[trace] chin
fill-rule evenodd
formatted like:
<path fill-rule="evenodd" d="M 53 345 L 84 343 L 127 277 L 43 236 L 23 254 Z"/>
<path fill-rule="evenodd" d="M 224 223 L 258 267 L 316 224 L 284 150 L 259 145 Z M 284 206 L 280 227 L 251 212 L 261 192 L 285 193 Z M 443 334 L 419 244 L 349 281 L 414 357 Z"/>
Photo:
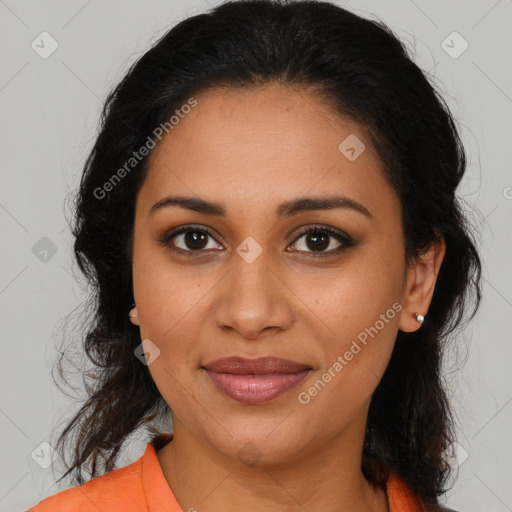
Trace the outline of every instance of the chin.
<path fill-rule="evenodd" d="M 304 453 L 304 438 L 297 438 L 297 433 L 300 429 L 292 430 L 283 429 L 279 433 L 274 420 L 272 427 L 266 430 L 260 429 L 254 432 L 254 427 L 243 430 L 237 434 L 232 430 L 227 429 L 228 432 L 233 432 L 232 437 L 224 431 L 213 438 L 208 439 L 211 445 L 226 456 L 242 463 L 248 467 L 282 464 L 293 461 Z"/>

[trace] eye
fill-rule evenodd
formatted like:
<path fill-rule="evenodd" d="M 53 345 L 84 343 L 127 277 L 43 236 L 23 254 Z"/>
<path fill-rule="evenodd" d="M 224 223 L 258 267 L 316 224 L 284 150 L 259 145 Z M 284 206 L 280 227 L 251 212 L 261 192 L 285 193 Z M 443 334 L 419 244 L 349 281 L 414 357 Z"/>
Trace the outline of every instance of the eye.
<path fill-rule="evenodd" d="M 339 253 L 345 249 L 357 245 L 349 236 L 342 232 L 326 226 L 316 225 L 303 230 L 297 237 L 292 245 L 297 252 L 309 253 L 308 257 L 320 257 L 334 255 Z M 188 256 L 198 256 L 204 253 L 214 250 L 224 250 L 213 233 L 208 228 L 188 225 L 176 228 L 165 234 L 159 241 L 161 243 L 172 251 L 184 254 Z M 333 239 L 337 241 L 338 245 L 333 248 Z M 304 241 L 302 244 L 297 242 L 304 237 Z"/>
<path fill-rule="evenodd" d="M 355 243 L 349 236 L 342 232 L 338 231 L 326 226 L 312 226 L 301 232 L 293 245 L 298 252 L 311 252 L 301 248 L 301 246 L 311 250 L 312 257 L 322 257 L 337 254 L 349 247 L 353 247 Z M 296 242 L 304 237 L 304 240 L 302 244 Z M 332 239 L 335 239 L 338 243 L 337 247 Z"/>
<path fill-rule="evenodd" d="M 177 252 L 188 253 L 187 255 L 193 256 L 193 253 L 199 253 L 206 252 L 205 249 L 217 249 L 220 245 L 216 240 L 213 234 L 209 229 L 202 227 L 201 228 L 193 226 L 183 226 L 172 230 L 169 232 L 159 241 L 170 249 Z M 208 238 L 213 239 L 208 247 Z"/>

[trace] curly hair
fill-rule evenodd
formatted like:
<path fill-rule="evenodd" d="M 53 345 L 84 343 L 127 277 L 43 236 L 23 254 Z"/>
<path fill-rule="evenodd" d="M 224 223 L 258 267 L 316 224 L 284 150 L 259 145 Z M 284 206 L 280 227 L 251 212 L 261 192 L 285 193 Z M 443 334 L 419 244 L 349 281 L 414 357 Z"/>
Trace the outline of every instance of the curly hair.
<path fill-rule="evenodd" d="M 62 458 L 66 456 L 65 441 L 73 436 L 73 457 L 59 481 L 71 474 L 77 484 L 85 482 L 82 472 L 87 469 L 92 477 L 114 469 L 117 455 L 130 434 L 145 426 L 159 439 L 158 419 L 168 417 L 172 411 L 156 387 L 147 368 L 133 354 L 140 341 L 140 332 L 131 325 L 127 314 L 133 302 L 132 255 L 135 200 L 146 175 L 148 157 L 141 158 L 116 186 L 104 186 L 147 140 L 188 98 L 215 87 L 254 88 L 267 83 L 314 90 L 327 100 L 335 113 L 360 123 L 383 161 L 386 178 L 401 200 L 405 253 L 410 263 L 442 235 L 446 243 L 446 253 L 438 277 L 428 316 L 422 328 L 413 333 L 398 332 L 391 359 L 370 403 L 361 469 L 370 482 L 383 486 L 391 470 L 395 472 L 427 503 L 437 505 L 451 471 L 444 454 L 455 438 L 455 425 L 442 378 L 442 359 L 448 339 L 476 314 L 481 298 L 481 265 L 472 229 L 456 191 L 466 169 L 466 155 L 453 117 L 435 84 L 411 59 L 405 46 L 384 23 L 363 18 L 329 2 L 306 1 L 236 0 L 219 5 L 208 12 L 185 19 L 166 33 L 135 63 L 108 96 L 102 110 L 99 132 L 85 164 L 74 204 L 73 234 L 75 259 L 91 290 L 89 305 L 95 312 L 82 335 L 83 349 L 93 368 L 83 376 L 88 398 L 57 439 Z M 57 364 L 62 375 L 63 352 Z"/>

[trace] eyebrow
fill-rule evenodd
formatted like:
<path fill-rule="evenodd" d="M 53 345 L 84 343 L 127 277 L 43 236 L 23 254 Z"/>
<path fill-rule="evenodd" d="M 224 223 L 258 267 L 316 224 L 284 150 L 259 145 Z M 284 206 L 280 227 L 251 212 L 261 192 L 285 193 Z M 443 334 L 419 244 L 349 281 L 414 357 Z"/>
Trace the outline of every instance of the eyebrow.
<path fill-rule="evenodd" d="M 287 218 L 308 211 L 327 210 L 340 208 L 349 209 L 360 213 L 370 218 L 374 217 L 365 206 L 358 202 L 346 196 L 329 196 L 327 197 L 302 197 L 289 201 L 283 203 L 276 208 L 276 215 L 280 218 Z M 169 196 L 161 199 L 152 206 L 148 214 L 151 215 L 158 210 L 171 206 L 174 206 L 204 214 L 225 217 L 227 213 L 226 209 L 222 203 L 215 202 L 195 197 L 179 196 Z"/>

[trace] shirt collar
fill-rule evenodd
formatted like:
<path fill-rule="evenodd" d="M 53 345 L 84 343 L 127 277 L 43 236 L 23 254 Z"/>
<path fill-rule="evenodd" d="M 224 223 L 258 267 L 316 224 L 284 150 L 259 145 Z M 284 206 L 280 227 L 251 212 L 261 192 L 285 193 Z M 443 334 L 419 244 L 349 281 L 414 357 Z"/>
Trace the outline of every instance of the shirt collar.
<path fill-rule="evenodd" d="M 160 512 L 164 510 L 170 512 L 183 512 L 170 488 L 162 470 L 156 455 L 157 448 L 164 442 L 164 444 L 172 439 L 172 434 L 161 434 L 154 439 L 148 444 L 142 459 L 142 483 L 148 506 L 149 512 Z"/>
<path fill-rule="evenodd" d="M 407 485 L 396 473 L 391 472 L 391 473 L 386 483 L 386 487 L 390 511 L 391 512 L 427 512 L 425 506 L 419 497 L 413 493 L 411 489 Z"/>

